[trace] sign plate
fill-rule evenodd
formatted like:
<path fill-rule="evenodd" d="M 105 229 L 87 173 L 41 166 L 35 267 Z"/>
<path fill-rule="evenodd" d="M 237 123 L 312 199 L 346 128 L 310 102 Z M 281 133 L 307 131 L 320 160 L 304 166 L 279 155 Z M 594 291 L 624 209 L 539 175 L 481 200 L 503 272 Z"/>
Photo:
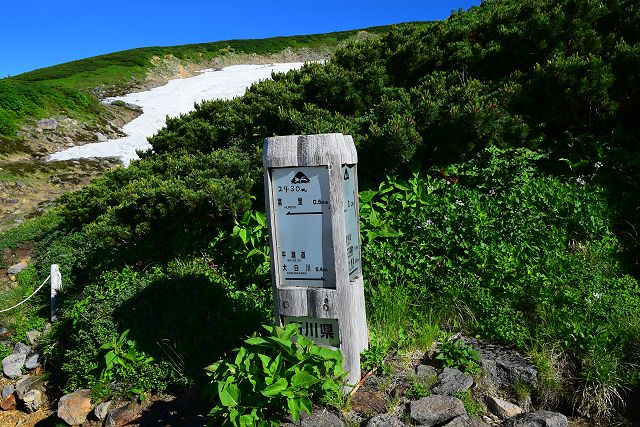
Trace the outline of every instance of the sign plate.
<path fill-rule="evenodd" d="M 298 330 L 300 334 L 320 345 L 339 347 L 340 343 L 338 324 L 338 319 L 324 319 L 308 317 L 295 317 L 283 316 L 283 324 L 298 323 Z"/>
<path fill-rule="evenodd" d="M 349 280 L 353 280 L 361 274 L 360 239 L 358 226 L 357 197 L 355 181 L 355 165 L 342 165 L 343 198 L 345 230 L 348 264 Z"/>
<path fill-rule="evenodd" d="M 335 280 L 329 196 L 329 173 L 328 166 L 313 167 L 273 168 L 271 172 L 274 211 L 277 241 L 276 246 L 276 256 L 282 286 L 295 286 L 335 288 Z"/>

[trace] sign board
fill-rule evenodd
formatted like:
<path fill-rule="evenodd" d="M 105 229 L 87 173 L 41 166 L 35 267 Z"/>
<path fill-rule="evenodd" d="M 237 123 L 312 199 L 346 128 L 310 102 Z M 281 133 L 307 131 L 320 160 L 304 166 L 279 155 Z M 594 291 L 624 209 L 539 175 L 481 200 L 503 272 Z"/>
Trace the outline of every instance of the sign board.
<path fill-rule="evenodd" d="M 276 248 L 282 286 L 303 286 L 335 288 L 335 274 L 333 270 L 331 224 L 329 198 L 329 176 L 327 166 L 314 167 L 274 168 L 271 173 L 273 198 L 275 202 L 274 211 L 278 236 Z"/>
<path fill-rule="evenodd" d="M 357 185 L 357 154 L 352 137 L 343 134 L 299 135 L 266 138 L 263 150 L 265 193 L 271 252 L 271 269 L 276 322 L 280 325 L 296 322 L 300 334 L 321 345 L 340 348 L 343 358 L 343 366 L 348 375 L 348 384 L 356 384 L 360 378 L 360 353 L 369 346 L 364 299 L 364 283 L 362 277 Z"/>
<path fill-rule="evenodd" d="M 320 345 L 324 345 L 332 347 L 339 347 L 340 343 L 338 321 L 337 319 L 324 319 L 308 317 L 297 317 L 283 316 L 283 324 L 298 323 L 298 331 L 301 335 L 310 339 Z"/>
<path fill-rule="evenodd" d="M 343 204 L 345 228 L 345 238 L 347 249 L 349 275 L 349 279 L 353 280 L 361 274 L 360 246 L 359 227 L 359 215 L 356 209 L 358 200 L 355 182 L 356 177 L 355 172 L 356 165 L 342 165 L 343 193 Z"/>

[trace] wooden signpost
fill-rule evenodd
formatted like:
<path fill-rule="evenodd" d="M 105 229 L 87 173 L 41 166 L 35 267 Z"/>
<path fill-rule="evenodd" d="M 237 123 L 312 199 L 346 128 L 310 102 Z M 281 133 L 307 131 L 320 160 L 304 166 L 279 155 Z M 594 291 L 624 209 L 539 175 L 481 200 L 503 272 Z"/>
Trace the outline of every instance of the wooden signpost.
<path fill-rule="evenodd" d="M 357 176 L 357 154 L 351 136 L 339 134 L 321 134 L 317 135 L 271 137 L 265 139 L 263 156 L 267 213 L 271 251 L 271 269 L 276 316 L 278 325 L 297 323 L 300 333 L 321 345 L 335 347 L 341 350 L 349 384 L 356 384 L 360 378 L 360 352 L 368 347 L 368 335 L 364 299 L 364 288 L 361 268 Z"/>

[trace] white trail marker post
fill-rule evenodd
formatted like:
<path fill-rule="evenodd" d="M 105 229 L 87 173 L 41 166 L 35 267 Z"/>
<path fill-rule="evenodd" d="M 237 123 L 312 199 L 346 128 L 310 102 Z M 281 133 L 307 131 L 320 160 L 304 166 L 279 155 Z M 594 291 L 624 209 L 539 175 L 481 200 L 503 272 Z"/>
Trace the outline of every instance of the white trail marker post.
<path fill-rule="evenodd" d="M 271 137 L 265 139 L 263 153 L 265 193 L 271 252 L 271 271 L 277 324 L 297 323 L 300 333 L 321 345 L 339 348 L 343 356 L 343 363 L 349 384 L 356 384 L 360 378 L 360 352 L 368 347 L 368 335 L 360 254 L 359 211 L 357 177 L 357 153 L 351 136 L 339 134 L 322 134 L 316 135 Z"/>

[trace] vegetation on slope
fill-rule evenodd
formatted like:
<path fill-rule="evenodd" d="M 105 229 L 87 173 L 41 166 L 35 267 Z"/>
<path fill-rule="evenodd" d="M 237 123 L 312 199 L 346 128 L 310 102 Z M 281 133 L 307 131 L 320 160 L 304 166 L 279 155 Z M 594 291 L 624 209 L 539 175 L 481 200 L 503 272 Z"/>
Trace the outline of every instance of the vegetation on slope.
<path fill-rule="evenodd" d="M 639 387 L 640 292 L 637 281 L 638 175 L 640 12 L 632 1 L 618 0 L 604 4 L 583 0 L 490 1 L 427 27 L 401 26 L 379 37 L 351 43 L 337 51 L 328 64 L 312 64 L 253 86 L 242 99 L 203 102 L 194 112 L 168 121 L 166 128 L 150 139 L 153 149 L 128 168 L 114 171 L 79 192 L 65 196 L 57 213 L 61 220 L 40 242 L 37 271 L 45 271 L 52 260 L 60 264 L 69 280 L 56 345 L 51 346 L 50 366 L 59 368 L 66 387 L 101 385 L 101 347 L 129 329 L 139 351 L 154 358 L 144 387 L 159 389 L 203 381 L 199 366 L 220 356 L 271 316 L 265 224 L 261 212 L 260 148 L 265 135 L 341 132 L 353 135 L 360 156 L 363 253 L 371 327 L 390 341 L 418 346 L 429 333 L 425 325 L 437 320 L 442 328 L 463 328 L 489 339 L 511 343 L 536 354 L 542 366 L 552 366 L 560 352 L 567 381 L 541 393 L 542 402 L 553 392 L 569 400 L 579 412 L 607 419 L 627 388 Z"/>

